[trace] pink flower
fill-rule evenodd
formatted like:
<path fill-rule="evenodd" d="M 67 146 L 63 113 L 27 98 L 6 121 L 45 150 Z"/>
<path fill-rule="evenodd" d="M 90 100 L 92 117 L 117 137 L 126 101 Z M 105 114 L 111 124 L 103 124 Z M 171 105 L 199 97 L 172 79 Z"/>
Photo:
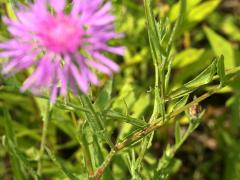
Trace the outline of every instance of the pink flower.
<path fill-rule="evenodd" d="M 116 33 L 114 27 L 114 22 L 115 18 L 111 13 L 111 2 L 103 3 L 104 0 L 73 0 L 73 2 L 70 13 L 65 13 L 65 0 L 36 0 L 36 2 L 28 6 L 21 6 L 16 12 L 17 20 L 12 20 L 4 17 L 4 21 L 8 26 L 8 30 L 12 36 L 12 39 L 6 42 L 0 43 L 1 52 L 0 53 L 0 58 L 8 58 L 9 60 L 3 64 L 2 73 L 6 75 L 12 74 L 33 66 L 35 71 L 27 78 L 20 91 L 30 90 L 34 93 L 42 92 L 46 90 L 50 91 L 51 97 L 51 102 L 54 103 L 58 94 L 66 96 L 68 86 L 75 94 L 79 88 L 85 95 L 88 91 L 90 83 L 97 85 L 99 80 L 92 71 L 94 69 L 105 74 L 110 75 L 119 70 L 119 66 L 109 58 L 102 54 L 104 51 L 119 55 L 123 55 L 124 51 L 124 47 L 114 47 L 108 46 L 107 42 L 113 38 L 120 38 L 123 34 Z M 49 6 L 53 8 L 49 11 Z"/>

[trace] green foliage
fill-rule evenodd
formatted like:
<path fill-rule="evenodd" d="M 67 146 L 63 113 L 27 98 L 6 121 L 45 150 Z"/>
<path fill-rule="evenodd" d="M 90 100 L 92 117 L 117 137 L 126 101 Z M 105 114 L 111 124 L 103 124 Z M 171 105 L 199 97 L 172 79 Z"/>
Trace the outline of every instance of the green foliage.
<path fill-rule="evenodd" d="M 80 93 L 76 96 L 69 94 L 67 99 L 59 98 L 55 105 L 49 104 L 48 95 L 34 96 L 29 93 L 19 93 L 19 89 L 24 79 L 24 73 L 20 73 L 8 79 L 0 75 L 0 134 L 2 142 L 0 146 L 0 179 L 8 178 L 17 180 L 26 179 L 129 179 L 181 179 L 239 179 L 240 165 L 239 155 L 240 151 L 239 132 L 240 106 L 239 49 L 240 39 L 239 16 L 226 12 L 220 0 L 191 0 L 169 1 L 149 0 L 139 1 L 113 0 L 114 12 L 117 18 L 116 25 L 118 31 L 124 32 L 125 36 L 124 40 L 115 40 L 111 43 L 123 44 L 126 48 L 126 53 L 123 58 L 115 57 L 121 67 L 121 72 L 109 79 L 102 77 L 103 87 L 91 87 L 91 93 L 87 96 Z M 15 19 L 14 9 L 16 1 L 0 1 L 0 14 Z M 7 39 L 7 32 L 4 24 L 0 21 L 0 41 Z M 216 100 L 206 99 L 215 94 L 221 97 Z M 206 111 L 200 108 L 202 100 Z M 215 102 L 222 108 L 212 107 Z M 211 146 L 212 138 L 217 147 Z M 218 164 L 224 164 L 223 168 Z M 198 155 L 198 159 L 193 158 Z"/>
<path fill-rule="evenodd" d="M 211 45 L 213 49 L 217 56 L 218 55 L 224 54 L 225 58 L 227 59 L 226 64 L 226 68 L 231 68 L 235 66 L 236 64 L 234 53 L 234 50 L 231 44 L 228 42 L 222 37 L 217 34 L 209 28 L 208 27 L 204 27 L 204 30 Z"/>
<path fill-rule="evenodd" d="M 15 138 L 11 123 L 11 119 L 9 114 L 5 109 L 4 114 L 4 121 L 6 136 L 5 143 L 11 153 L 12 157 L 11 156 L 11 161 L 14 177 L 15 179 L 19 179 L 20 180 L 25 179 L 24 173 L 21 165 L 21 161 L 18 159 L 18 155 L 17 154 L 14 150 L 17 146 L 16 142 L 16 138 Z"/>

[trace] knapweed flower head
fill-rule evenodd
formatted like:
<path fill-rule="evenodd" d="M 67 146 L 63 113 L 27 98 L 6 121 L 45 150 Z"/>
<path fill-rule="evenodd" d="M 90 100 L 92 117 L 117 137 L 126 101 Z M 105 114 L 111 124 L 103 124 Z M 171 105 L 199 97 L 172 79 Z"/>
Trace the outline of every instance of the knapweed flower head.
<path fill-rule="evenodd" d="M 0 43 L 1 52 L 0 57 L 9 59 L 3 64 L 2 73 L 6 75 L 12 74 L 33 66 L 33 72 L 25 81 L 20 91 L 30 90 L 34 93 L 42 92 L 46 90 L 50 91 L 51 97 L 51 102 L 55 102 L 57 96 L 60 95 L 66 96 L 68 87 L 74 92 L 80 90 L 84 93 L 88 92 L 90 83 L 96 85 L 100 82 L 93 71 L 97 71 L 109 75 L 119 70 L 119 66 L 114 62 L 103 54 L 103 52 L 109 52 L 114 54 L 123 55 L 124 48 L 119 46 L 112 47 L 108 45 L 109 39 L 118 38 L 123 34 L 116 33 L 114 27 L 114 22 L 115 18 L 111 13 L 111 2 L 106 2 L 103 0 L 73 0 L 69 10 L 66 11 L 66 0 L 36 0 L 35 3 L 26 6 L 22 5 L 15 11 L 17 19 L 13 20 L 4 16 L 3 20 L 7 25 L 12 38 L 8 41 Z"/>

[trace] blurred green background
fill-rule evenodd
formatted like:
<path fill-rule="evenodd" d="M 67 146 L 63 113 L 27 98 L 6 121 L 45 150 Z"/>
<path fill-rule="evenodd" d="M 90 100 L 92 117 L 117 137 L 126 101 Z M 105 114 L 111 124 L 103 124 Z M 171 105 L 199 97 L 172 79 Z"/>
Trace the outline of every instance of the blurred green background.
<path fill-rule="evenodd" d="M 217 179 L 240 180 L 240 78 L 218 93 L 203 101 L 201 105 L 206 111 L 203 120 L 200 125 L 180 149 L 177 153 L 171 171 L 170 179 Z M 177 40 L 174 46 L 174 53 L 173 70 L 169 87 L 173 89 L 180 87 L 205 69 L 214 56 L 222 54 L 225 56 L 225 62 L 226 70 L 240 65 L 240 0 L 187 0 L 187 9 L 185 21 L 179 30 Z M 124 57 L 113 57 L 121 65 L 121 73 L 114 75 L 112 99 L 109 103 L 114 110 L 131 115 L 132 117 L 148 119 L 151 114 L 153 106 L 153 94 L 152 89 L 154 82 L 154 69 L 149 48 L 143 0 L 113 0 L 114 12 L 117 18 L 116 25 L 118 32 L 125 32 L 125 37 L 117 42 L 127 47 L 127 51 Z M 8 180 L 13 178 L 14 169 L 11 165 L 14 158 L 10 158 L 9 152 L 19 154 L 23 160 L 27 160 L 27 166 L 36 167 L 36 162 L 41 136 L 42 121 L 41 116 L 44 100 L 28 95 L 28 96 L 18 93 L 18 88 L 24 79 L 25 73 L 20 73 L 9 79 L 0 76 L 0 134 L 2 142 L 0 144 L 0 179 Z M 86 170 L 83 159 L 84 148 L 78 144 L 78 140 L 75 136 L 75 128 L 72 119 L 81 120 L 79 113 L 57 107 L 54 107 L 48 133 L 47 145 L 58 159 L 58 163 L 52 163 L 51 158 L 46 155 L 43 170 L 46 179 L 63 179 L 64 176 L 59 169 L 59 162 L 63 163 L 70 171 L 84 174 Z M 158 130 L 155 134 L 152 146 L 144 157 L 143 179 L 150 179 L 152 175 L 152 168 L 156 167 L 157 159 L 161 157 L 166 146 L 174 141 L 174 126 L 168 125 Z M 127 155 L 130 150 L 126 149 L 113 158 L 110 167 L 113 179 L 131 179 Z M 155 18 L 169 16 L 169 21 L 174 22 L 178 14 L 180 4 L 175 0 L 155 0 L 153 5 Z M 112 140 L 122 139 L 133 127 L 118 120 L 108 119 L 106 129 L 112 136 Z M 0 0 L 0 16 L 11 15 L 11 2 Z M 11 137 L 18 143 L 16 152 L 5 144 L 6 135 Z M 8 37 L 5 26 L 1 21 L 0 26 L 0 41 Z M 184 115 L 179 117 L 183 130 L 188 121 Z M 199 96 L 207 90 L 203 88 L 191 94 Z M 110 83 L 106 77 L 102 77 L 103 86 Z M 99 92 L 101 88 L 93 88 L 93 96 Z M 105 156 L 109 149 L 103 146 Z M 73 97 L 71 102 L 78 103 Z M 5 114 L 7 109 L 9 115 Z"/>

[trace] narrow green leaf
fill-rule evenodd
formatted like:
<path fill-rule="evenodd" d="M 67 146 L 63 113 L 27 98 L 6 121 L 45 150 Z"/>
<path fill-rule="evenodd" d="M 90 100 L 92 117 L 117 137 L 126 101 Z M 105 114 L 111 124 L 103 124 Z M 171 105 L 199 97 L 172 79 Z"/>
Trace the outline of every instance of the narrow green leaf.
<path fill-rule="evenodd" d="M 171 75 L 173 63 L 172 65 L 173 61 L 174 58 L 172 57 L 170 57 L 167 67 L 167 72 L 165 78 L 165 90 L 168 91 L 169 87 L 169 83 Z"/>
<path fill-rule="evenodd" d="M 7 138 L 11 140 L 15 145 L 16 143 L 16 137 L 14 135 L 14 131 L 12 126 L 12 122 L 11 122 L 12 120 L 10 115 L 8 111 L 4 109 L 3 111 L 4 115 L 4 120 L 5 130 Z"/>
<path fill-rule="evenodd" d="M 6 135 L 8 149 L 11 151 L 12 150 L 11 145 L 12 143 L 16 148 L 17 144 L 16 139 L 12 125 L 11 120 L 12 122 L 9 112 L 6 110 L 3 111 L 4 117 L 4 124 Z M 21 162 L 16 155 L 16 153 L 11 153 L 11 164 L 13 171 L 13 175 L 15 179 L 22 180 L 26 179 L 24 173 L 24 171 L 21 165 Z"/>
<path fill-rule="evenodd" d="M 178 144 L 181 140 L 181 134 L 179 121 L 176 121 L 175 126 L 175 144 Z"/>
<path fill-rule="evenodd" d="M 222 54 L 219 59 L 218 57 L 217 68 L 217 72 L 219 76 L 220 80 L 220 85 L 223 86 L 225 82 L 225 72 L 224 61 L 224 57 Z"/>
<path fill-rule="evenodd" d="M 188 22 L 199 22 L 205 19 L 210 13 L 214 11 L 214 9 L 218 6 L 221 1 L 222 0 L 211 0 L 204 2 L 195 7 L 191 9 L 188 15 Z"/>
<path fill-rule="evenodd" d="M 87 121 L 86 120 L 87 123 L 83 130 L 83 135 L 84 135 L 83 139 L 85 146 L 85 147 L 88 151 L 87 152 L 91 160 L 92 169 L 95 171 L 103 162 L 104 161 L 104 157 L 101 151 L 100 145 L 99 142 L 101 140 L 105 141 L 111 148 L 115 148 L 111 140 L 110 136 L 105 128 L 105 126 L 101 116 L 97 113 L 93 105 L 90 100 L 87 96 L 81 94 L 80 97 L 81 102 L 83 106 L 88 108 L 90 112 L 88 112 L 84 113 L 84 115 Z M 103 176 L 107 176 L 109 179 L 113 179 L 109 167 L 107 167 Z"/>
<path fill-rule="evenodd" d="M 196 87 L 207 84 L 208 83 L 212 80 L 214 75 L 216 72 L 216 65 L 217 61 L 215 60 L 214 60 L 211 65 L 206 68 L 208 69 L 206 69 L 195 78 L 189 82 L 184 85 L 185 87 L 190 88 Z"/>
<path fill-rule="evenodd" d="M 89 109 L 89 112 L 86 112 L 85 115 L 87 120 L 88 120 L 87 122 L 89 123 L 93 130 L 97 131 L 98 132 L 102 130 L 103 130 L 102 123 L 99 119 L 100 118 L 98 114 L 96 112 L 90 100 L 87 96 L 83 95 L 80 95 L 80 98 L 82 105 L 88 109 Z"/>
<path fill-rule="evenodd" d="M 90 128 L 88 124 L 85 124 L 82 129 L 81 133 L 81 137 L 84 148 L 86 152 L 85 151 L 85 156 L 88 156 L 88 161 L 91 161 L 87 163 L 90 163 L 85 165 L 90 166 L 91 163 L 91 167 L 94 172 L 96 170 L 99 165 L 100 167 L 101 162 L 103 162 L 103 157 L 100 151 L 95 150 L 94 143 L 98 143 L 97 141 L 95 142 L 94 134 L 92 130 L 92 128 Z"/>
<path fill-rule="evenodd" d="M 178 109 L 182 107 L 187 103 L 189 96 L 189 94 L 186 95 L 182 98 L 174 105 L 173 110 L 174 110 Z"/>
<path fill-rule="evenodd" d="M 192 80 L 191 81 L 187 83 L 183 86 L 176 90 L 175 90 L 172 92 L 170 94 L 171 99 L 174 99 L 185 96 L 186 95 L 191 93 L 192 91 L 201 86 L 207 84 L 212 81 L 213 78 L 215 73 L 216 73 L 217 69 L 216 64 L 217 66 L 217 60 L 215 59 L 212 63 L 212 64 L 208 66 L 205 70 Z"/>
<path fill-rule="evenodd" d="M 149 36 L 150 43 L 152 44 L 152 49 L 155 55 L 153 55 L 157 58 L 155 59 L 159 59 L 160 55 L 166 56 L 166 52 L 162 46 L 161 46 L 160 42 L 159 33 L 158 33 L 159 31 L 157 27 L 157 23 L 154 17 L 151 6 L 151 1 L 153 0 L 144 0 L 145 13 L 146 15 L 148 28 Z"/>
<path fill-rule="evenodd" d="M 126 123 L 128 123 L 134 126 L 136 126 L 142 128 L 146 127 L 147 125 L 148 124 L 144 121 L 128 116 L 126 116 L 118 112 L 114 111 L 108 111 L 107 113 L 107 117 L 111 118 L 112 119 L 118 119 Z"/>
<path fill-rule="evenodd" d="M 110 147 L 114 147 L 113 142 L 112 144 L 111 139 L 108 133 L 105 128 L 104 122 L 103 121 L 102 116 L 99 115 L 96 111 L 93 105 L 88 96 L 81 94 L 80 97 L 81 103 L 86 107 L 89 109 L 90 113 L 85 113 L 86 117 L 88 121 L 87 121 L 91 127 L 93 131 L 94 132 L 98 134 L 98 137 L 101 137 Z"/>
<path fill-rule="evenodd" d="M 106 84 L 102 90 L 100 92 L 95 102 L 95 104 L 94 104 L 98 111 L 102 111 L 106 109 L 106 107 L 110 104 L 112 89 L 113 81 L 111 78 Z"/>

